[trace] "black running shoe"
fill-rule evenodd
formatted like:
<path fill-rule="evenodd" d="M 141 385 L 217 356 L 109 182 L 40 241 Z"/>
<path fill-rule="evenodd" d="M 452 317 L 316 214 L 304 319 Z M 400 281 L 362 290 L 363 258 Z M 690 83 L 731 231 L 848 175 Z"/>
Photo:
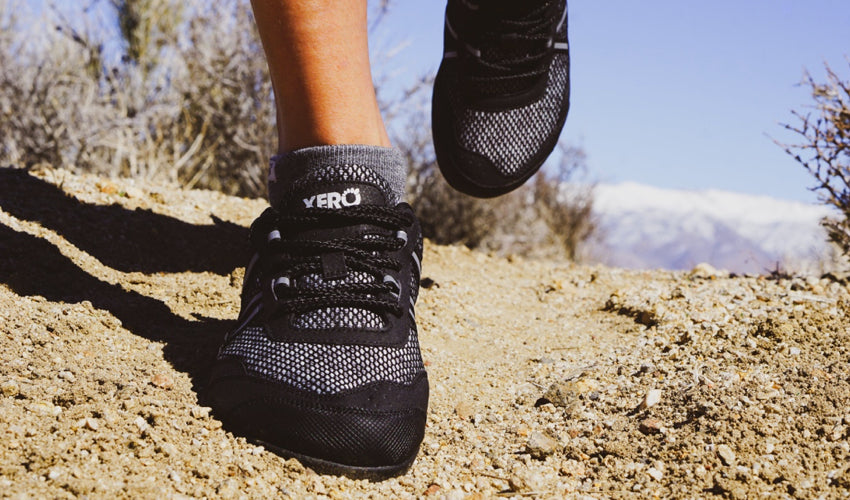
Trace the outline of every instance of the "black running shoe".
<path fill-rule="evenodd" d="M 234 433 L 249 437 L 281 455 L 293 457 L 320 472 L 375 480 L 403 473 L 414 461 L 424 434 L 429 386 L 420 352 L 413 310 L 418 291 L 422 245 L 421 230 L 409 204 L 397 204 L 385 183 L 367 167 L 347 166 L 313 171 L 295 181 L 280 211 L 269 208 L 252 224 L 250 240 L 257 253 L 246 268 L 241 310 L 236 327 L 226 338 L 214 366 L 208 393 L 213 409 Z"/>
<path fill-rule="evenodd" d="M 567 37 L 567 0 L 449 0 L 446 11 L 443 59 L 435 81 L 432 108 L 433 139 L 439 167 L 449 184 L 461 192 L 480 197 L 498 196 L 517 188 L 537 171 L 556 145 L 569 109 L 569 57 Z"/>

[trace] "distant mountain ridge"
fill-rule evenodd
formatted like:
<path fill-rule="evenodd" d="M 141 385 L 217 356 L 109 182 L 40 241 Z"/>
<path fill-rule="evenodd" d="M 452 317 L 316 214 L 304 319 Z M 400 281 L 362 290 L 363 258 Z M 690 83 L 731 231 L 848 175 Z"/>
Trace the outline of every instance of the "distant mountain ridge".
<path fill-rule="evenodd" d="M 828 207 L 753 195 L 715 190 L 693 191 L 665 189 L 630 182 L 621 184 L 599 185 L 595 187 L 594 208 L 601 231 L 601 237 L 591 245 L 590 252 L 594 261 L 618 267 L 637 268 L 689 269 L 700 262 L 706 262 L 717 268 L 739 273 L 762 273 L 779 267 L 801 271 L 815 269 L 829 254 L 826 231 L 820 224 L 821 219 L 833 213 Z"/>

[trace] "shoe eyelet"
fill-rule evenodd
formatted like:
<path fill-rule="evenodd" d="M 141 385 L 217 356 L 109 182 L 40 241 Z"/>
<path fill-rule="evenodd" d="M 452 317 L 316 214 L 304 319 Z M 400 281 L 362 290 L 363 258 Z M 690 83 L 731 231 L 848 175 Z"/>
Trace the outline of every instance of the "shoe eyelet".
<path fill-rule="evenodd" d="M 390 293 L 394 298 L 398 300 L 400 298 L 401 286 L 397 280 L 393 276 L 389 275 L 385 275 L 383 279 L 383 283 L 387 284 L 387 283 L 392 285 L 393 289 Z"/>
<path fill-rule="evenodd" d="M 406 246 L 408 242 L 408 235 L 405 231 L 401 230 L 396 233 L 396 238 L 401 239 L 403 242 L 403 246 Z"/>
<path fill-rule="evenodd" d="M 275 229 L 269 232 L 267 237 L 267 241 L 270 242 L 277 241 L 281 240 L 281 235 L 279 231 Z"/>
<path fill-rule="evenodd" d="M 291 284 L 290 278 L 286 276 L 282 276 L 277 278 L 271 282 L 271 291 L 273 296 L 275 300 L 279 300 L 277 295 L 276 290 L 279 286 L 283 286 L 289 288 Z"/>

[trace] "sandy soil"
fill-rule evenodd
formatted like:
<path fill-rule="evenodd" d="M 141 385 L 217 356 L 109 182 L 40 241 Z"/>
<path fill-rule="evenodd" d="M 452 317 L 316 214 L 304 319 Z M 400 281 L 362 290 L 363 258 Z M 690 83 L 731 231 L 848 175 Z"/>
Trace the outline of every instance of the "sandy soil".
<path fill-rule="evenodd" d="M 732 277 L 702 265 L 690 272 L 630 271 L 557 262 L 497 258 L 459 248 L 426 244 L 423 290 L 417 310 L 432 389 L 428 429 L 419 458 L 407 475 L 378 483 L 318 475 L 231 434 L 199 400 L 219 341 L 235 316 L 245 252 L 246 226 L 264 209 L 264 202 L 121 180 L 105 180 L 42 167 L 31 172 L 0 168 L 0 498 L 154 498 L 385 497 L 484 498 L 496 496 L 591 498 L 712 498 L 850 498 L 850 384 L 847 283 L 835 277 Z"/>

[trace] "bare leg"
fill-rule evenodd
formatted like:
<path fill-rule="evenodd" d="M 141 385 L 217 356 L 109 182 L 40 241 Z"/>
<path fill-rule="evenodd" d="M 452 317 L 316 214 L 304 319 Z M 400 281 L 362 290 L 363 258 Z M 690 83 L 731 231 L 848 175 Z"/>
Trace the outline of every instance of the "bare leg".
<path fill-rule="evenodd" d="M 271 74 L 277 103 L 279 154 L 311 146 L 346 144 L 386 146 L 390 144 L 376 100 L 369 62 L 367 35 L 367 0 L 251 0 Z"/>

